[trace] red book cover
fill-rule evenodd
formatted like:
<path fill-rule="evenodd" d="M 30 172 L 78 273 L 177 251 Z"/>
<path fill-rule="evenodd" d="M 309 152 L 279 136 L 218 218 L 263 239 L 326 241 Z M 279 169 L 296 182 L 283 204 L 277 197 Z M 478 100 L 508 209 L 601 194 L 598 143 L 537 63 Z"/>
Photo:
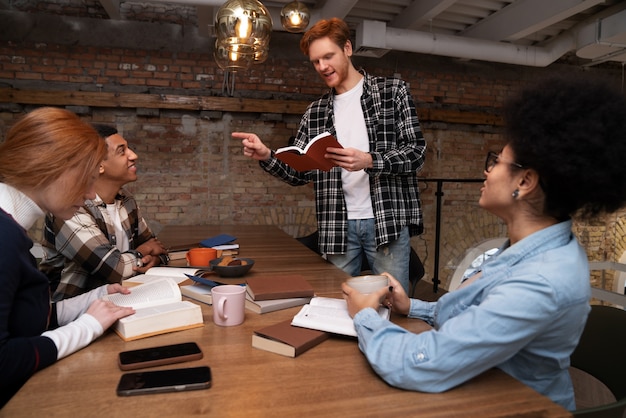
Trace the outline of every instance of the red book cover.
<path fill-rule="evenodd" d="M 336 165 L 330 160 L 325 158 L 326 150 L 328 147 L 343 148 L 334 136 L 326 132 L 315 137 L 308 143 L 304 149 L 294 146 L 283 147 L 276 150 L 275 155 L 277 158 L 296 170 L 301 171 L 307 171 L 315 169 L 328 171 Z"/>

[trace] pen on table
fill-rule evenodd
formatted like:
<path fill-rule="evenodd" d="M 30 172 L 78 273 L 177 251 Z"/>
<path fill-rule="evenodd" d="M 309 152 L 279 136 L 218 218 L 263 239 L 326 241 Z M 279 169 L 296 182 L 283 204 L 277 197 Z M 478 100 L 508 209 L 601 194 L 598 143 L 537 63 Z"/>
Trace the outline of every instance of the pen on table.
<path fill-rule="evenodd" d="M 215 281 L 203 278 L 202 277 L 189 274 L 185 273 L 185 275 L 193 281 L 199 283 L 203 284 L 212 288 L 219 285 L 223 285 L 225 283 L 220 283 Z"/>
<path fill-rule="evenodd" d="M 193 281 L 197 283 L 199 283 L 203 284 L 212 288 L 216 286 L 223 285 L 227 284 L 225 283 L 219 282 L 211 280 L 198 276 L 192 275 L 185 273 L 185 275 Z M 245 286 L 245 283 L 240 283 L 242 284 L 237 284 L 240 286 Z"/>

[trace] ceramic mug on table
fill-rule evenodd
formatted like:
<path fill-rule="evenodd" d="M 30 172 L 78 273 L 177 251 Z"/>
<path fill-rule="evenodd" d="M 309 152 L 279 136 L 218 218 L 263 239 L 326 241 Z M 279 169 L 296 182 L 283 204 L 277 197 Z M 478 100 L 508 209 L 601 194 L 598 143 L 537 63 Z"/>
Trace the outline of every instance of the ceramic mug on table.
<path fill-rule="evenodd" d="M 186 259 L 189 266 L 199 266 L 203 267 L 208 266 L 210 261 L 217 258 L 217 250 L 213 248 L 199 247 L 201 248 L 193 248 L 188 251 L 186 255 Z"/>
<path fill-rule="evenodd" d="M 213 319 L 215 324 L 221 326 L 232 326 L 239 325 L 244 322 L 245 314 L 245 296 L 246 290 L 245 286 L 233 285 L 220 285 L 211 288 L 213 312 Z"/>
<path fill-rule="evenodd" d="M 349 286 L 363 294 L 369 294 L 374 292 L 383 287 L 387 287 L 389 284 L 388 277 L 384 275 L 366 275 L 364 276 L 358 276 L 350 278 L 346 281 Z"/>

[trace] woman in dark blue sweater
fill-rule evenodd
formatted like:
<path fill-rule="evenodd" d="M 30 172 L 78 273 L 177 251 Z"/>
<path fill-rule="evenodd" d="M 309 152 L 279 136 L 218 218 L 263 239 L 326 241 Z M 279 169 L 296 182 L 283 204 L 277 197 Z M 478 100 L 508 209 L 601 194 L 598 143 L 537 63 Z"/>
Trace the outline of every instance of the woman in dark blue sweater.
<path fill-rule="evenodd" d="M 0 374 L 0 409 L 35 372 L 84 347 L 97 338 L 118 319 L 134 312 L 131 308 L 123 308 L 101 299 L 106 293 L 129 292 L 118 284 L 98 288 L 89 293 L 54 304 L 50 303 L 49 284 L 46 276 L 38 271 L 35 258 L 29 253 L 33 243 L 26 233 L 36 220 L 48 212 L 65 219 L 70 218 L 86 199 L 95 197 L 93 185 L 98 173 L 99 165 L 106 153 L 106 146 L 95 131 L 71 112 L 55 108 L 40 108 L 26 115 L 10 129 L 4 142 L 0 144 Z"/>

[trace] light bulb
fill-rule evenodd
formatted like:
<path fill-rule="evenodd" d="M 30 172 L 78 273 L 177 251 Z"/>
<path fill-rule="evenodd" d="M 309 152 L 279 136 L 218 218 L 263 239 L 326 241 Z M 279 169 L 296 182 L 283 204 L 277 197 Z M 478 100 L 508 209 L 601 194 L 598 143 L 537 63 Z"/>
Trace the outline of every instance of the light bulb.
<path fill-rule="evenodd" d="M 286 30 L 293 33 L 303 32 L 309 24 L 310 16 L 309 9 L 302 3 L 298 1 L 294 1 L 287 4 L 281 9 L 281 23 L 283 27 Z"/>

